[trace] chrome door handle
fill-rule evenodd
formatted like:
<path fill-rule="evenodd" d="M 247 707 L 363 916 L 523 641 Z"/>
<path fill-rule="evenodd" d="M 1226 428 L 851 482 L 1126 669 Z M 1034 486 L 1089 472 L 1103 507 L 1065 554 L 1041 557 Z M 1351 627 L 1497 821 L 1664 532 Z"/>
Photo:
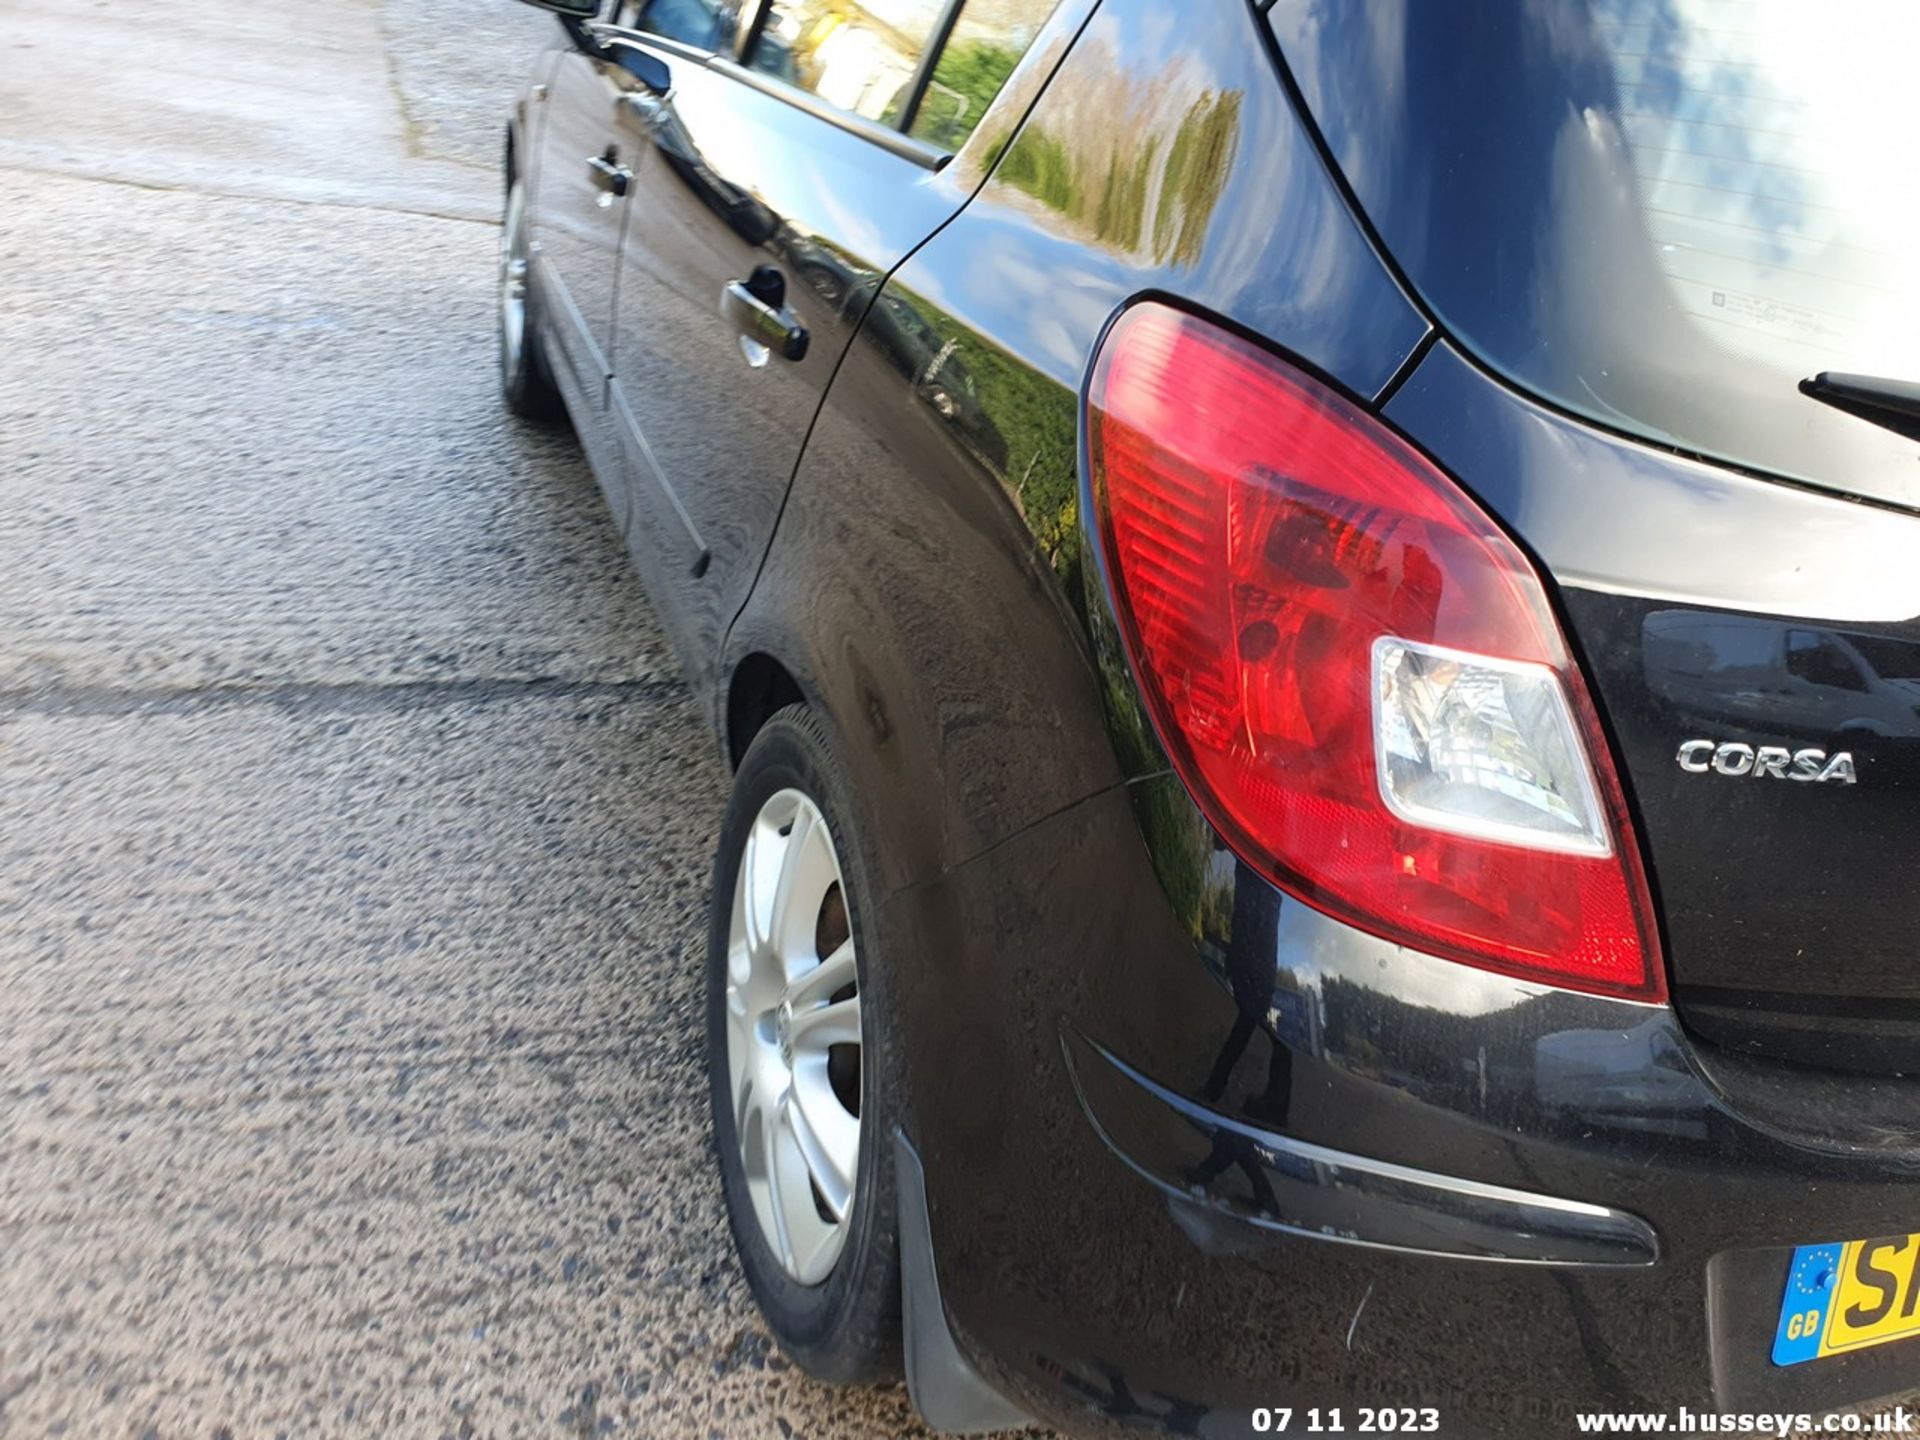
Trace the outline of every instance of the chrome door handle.
<path fill-rule="evenodd" d="M 740 334 L 764 346 L 789 361 L 801 361 L 807 353 L 810 336 L 790 310 L 767 303 L 744 282 L 732 281 L 724 287 L 720 303 L 721 313 L 731 321 Z"/>
<path fill-rule="evenodd" d="M 589 157 L 587 164 L 597 187 L 615 197 L 626 197 L 632 176 L 632 170 L 619 164 L 608 156 Z"/>

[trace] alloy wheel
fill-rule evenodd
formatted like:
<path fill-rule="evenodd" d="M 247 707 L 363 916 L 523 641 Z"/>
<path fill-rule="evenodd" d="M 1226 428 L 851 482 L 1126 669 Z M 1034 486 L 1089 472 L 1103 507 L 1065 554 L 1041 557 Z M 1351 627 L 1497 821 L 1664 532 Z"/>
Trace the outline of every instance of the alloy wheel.
<path fill-rule="evenodd" d="M 768 798 L 748 832 L 738 869 L 730 923 L 726 991 L 728 1068 L 735 1134 L 754 1211 L 767 1243 L 790 1278 L 805 1286 L 827 1279 L 845 1246 L 854 1204 L 861 1140 L 861 1012 L 852 924 L 837 851 L 825 816 L 805 794 L 789 787 Z"/>
<path fill-rule="evenodd" d="M 510 186 L 501 234 L 499 268 L 500 356 L 504 381 L 510 386 L 521 367 L 526 333 L 528 263 L 525 230 L 525 195 L 523 182 L 516 178 Z"/>

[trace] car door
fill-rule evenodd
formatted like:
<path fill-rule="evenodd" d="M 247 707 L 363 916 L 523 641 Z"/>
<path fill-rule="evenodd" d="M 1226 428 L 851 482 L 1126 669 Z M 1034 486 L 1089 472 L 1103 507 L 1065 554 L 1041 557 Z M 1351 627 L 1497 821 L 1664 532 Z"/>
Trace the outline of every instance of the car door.
<path fill-rule="evenodd" d="M 607 402 L 621 233 L 628 214 L 635 167 L 649 156 L 621 127 L 622 106 L 660 79 L 658 61 L 601 41 L 594 26 L 567 22 L 570 40 L 551 69 L 542 101 L 533 197 L 536 285 L 547 311 L 548 332 L 557 363 L 553 369 L 581 437 L 617 515 L 624 523 L 625 487 L 617 482 L 620 450 Z"/>
<path fill-rule="evenodd" d="M 674 73 L 671 94 L 638 101 L 627 112 L 655 155 L 639 174 L 620 272 L 613 403 L 627 446 L 632 548 L 698 692 L 706 688 L 725 629 L 742 605 L 769 540 L 802 446 L 839 359 L 887 273 L 963 204 L 964 192 L 935 180 L 956 134 L 956 105 L 933 79 L 941 40 L 955 35 L 957 6 L 945 0 L 766 0 L 736 44 L 691 45 L 684 34 L 653 35 L 664 0 L 633 14 L 633 37 L 665 56 Z M 967 102 L 982 110 L 1050 11 L 1055 0 L 974 0 L 1003 17 L 982 97 Z"/>

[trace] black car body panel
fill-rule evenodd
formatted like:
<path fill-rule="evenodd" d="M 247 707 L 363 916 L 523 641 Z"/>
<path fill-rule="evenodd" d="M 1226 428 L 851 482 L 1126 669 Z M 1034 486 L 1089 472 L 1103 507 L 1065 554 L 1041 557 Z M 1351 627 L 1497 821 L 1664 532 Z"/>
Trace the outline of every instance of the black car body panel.
<path fill-rule="evenodd" d="M 673 93 L 630 108 L 635 151 L 652 148 L 637 168 L 633 203 L 646 222 L 624 248 L 619 279 L 621 351 L 614 357 L 614 401 L 631 415 L 628 478 L 637 528 L 631 538 L 638 555 L 678 557 L 649 578 L 697 684 L 753 582 L 815 412 L 880 278 L 947 218 L 965 197 L 937 185 L 931 168 L 793 107 L 710 65 L 675 60 Z M 800 358 L 766 353 L 755 368 L 743 361 L 741 333 L 721 316 L 721 296 L 730 283 L 765 287 L 764 302 L 807 338 Z M 709 422 L 714 396 L 737 397 L 727 426 Z"/>
<path fill-rule="evenodd" d="M 915 1034 L 916 1112 L 930 1179 L 937 1254 L 955 1325 L 1003 1389 L 1031 1410 L 1074 1428 L 1193 1433 L 1204 1415 L 1227 1430 L 1254 1405 L 1438 1405 L 1447 1435 L 1563 1434 L 1578 1409 L 1825 1409 L 1911 1388 L 1914 1362 L 1897 1345 L 1782 1371 L 1766 1352 L 1793 1244 L 1818 1236 L 1896 1233 L 1909 1223 L 1920 1155 L 1909 1120 L 1920 1093 L 1911 1079 L 1839 1077 L 1704 1049 L 1666 1008 L 1583 996 L 1472 972 L 1359 934 L 1280 893 L 1222 852 L 1177 782 L 1167 778 L 1101 794 L 899 901 L 952 958 L 941 971 L 915 975 L 912 1009 L 941 1018 Z M 1657 1263 L 1519 1264 L 1542 1238 L 1531 1220 L 1508 1235 L 1503 1259 L 1460 1258 L 1464 1244 L 1496 1249 L 1489 1231 L 1434 1223 L 1429 1206 L 1350 1212 L 1336 1235 L 1302 1236 L 1294 1187 L 1322 1178 L 1286 1158 L 1300 1143 L 1439 1176 L 1597 1207 L 1652 1228 Z M 1202 865 L 1224 894 L 1227 935 L 1169 904 L 1165 875 Z M 1094 1046 L 1152 1083 L 1087 1071 Z M 1219 1117 L 1213 1131 L 1171 1111 L 1166 1093 Z M 1007 998 L 1041 1024 L 1000 1024 Z M 1186 813 L 1184 828 L 1156 821 L 1141 848 L 1142 819 Z"/>
<path fill-rule="evenodd" d="M 897 855 L 901 881 L 937 873 L 1122 777 L 1163 769 L 1144 719 L 1128 711 L 1127 681 L 1089 640 L 1077 444 L 1079 394 L 1088 359 L 1110 317 L 1135 293 L 1174 290 L 1251 331 L 1279 337 L 1299 356 L 1360 396 L 1380 390 L 1425 336 L 1426 325 L 1364 239 L 1278 86 L 1252 16 L 1234 5 L 1205 9 L 1180 26 L 1187 58 L 1168 55 L 1155 5 L 1105 0 L 978 196 L 894 274 L 844 364 L 815 427 L 760 583 L 729 639 L 725 672 L 756 651 L 802 658 L 801 686 L 862 734 L 863 781 L 904 816 L 918 853 Z M 964 405 L 943 407 L 923 379 L 927 351 L 970 381 Z M 1173 144 L 1200 159 L 1149 187 L 1156 145 Z M 940 175 L 969 190 L 978 181 L 979 135 Z M 1102 200 L 1135 185 L 1131 201 Z"/>
<path fill-rule="evenodd" d="M 1432 351 L 1386 406 L 1386 415 L 1419 440 L 1522 538 L 1558 580 L 1566 616 L 1604 703 L 1638 805 L 1662 906 L 1675 1002 L 1702 1033 L 1745 1049 L 1832 1066 L 1894 1073 L 1920 1066 L 1920 969 L 1914 962 L 1910 878 L 1911 815 L 1920 784 L 1920 663 L 1920 519 L 1742 475 L 1588 428 L 1508 391 L 1443 343 Z M 1780 780 L 1733 756 L 1728 770 L 1681 767 L 1681 745 L 1697 740 L 1852 758 L 1858 783 Z"/>
<path fill-rule="evenodd" d="M 1663 8 L 1388 4 L 1357 10 L 1278 0 L 1268 13 L 1302 97 L 1361 208 L 1448 333 L 1386 410 L 1501 518 L 1553 574 L 1627 766 L 1663 908 L 1674 999 L 1701 1034 L 1749 1050 L 1830 1066 L 1894 1072 L 1920 1066 L 1920 967 L 1914 966 L 1905 838 L 1920 761 L 1920 524 L 1893 509 L 1920 503 L 1920 449 L 1910 436 L 1805 398 L 1796 376 L 1724 349 L 1715 335 L 1742 332 L 1716 315 L 1743 314 L 1758 330 L 1802 321 L 1787 304 L 1740 312 L 1741 294 L 1697 295 L 1679 237 L 1800 229 L 1806 178 L 1777 162 L 1790 139 L 1751 126 L 1764 74 L 1704 91 L 1688 59 L 1690 20 Z M 1555 404 L 1668 445 L 1628 442 L 1507 392 L 1479 367 L 1516 379 Z M 1647 158 L 1704 135 L 1712 172 L 1647 175 Z M 1832 240 L 1819 257 L 1882 307 L 1900 298 L 1862 289 L 1878 262 Z M 1780 477 L 1766 480 L 1690 460 L 1668 446 L 1727 456 Z M 1881 502 L 1866 507 L 1810 493 L 1805 485 Z"/>
<path fill-rule="evenodd" d="M 1900 1073 L 1920 1028 L 1920 979 L 1902 951 L 1915 911 L 1901 882 L 1920 737 L 1899 709 L 1920 648 L 1920 525 L 1896 479 L 1769 478 L 1619 433 L 1511 388 L 1533 372 L 1473 353 L 1401 251 L 1416 244 L 1375 209 L 1329 95 L 1351 95 L 1361 9 L 1276 7 L 1304 114 L 1261 6 L 1066 0 L 975 137 L 940 166 L 779 97 L 717 60 L 655 44 L 680 93 L 669 107 L 612 78 L 634 177 L 600 392 L 579 344 L 567 401 L 730 757 L 777 704 L 804 698 L 842 740 L 855 788 L 888 826 L 881 851 L 898 1047 L 946 1328 L 974 1365 L 1026 1412 L 1084 1431 L 1240 1434 L 1253 1405 L 1438 1405 L 1448 1434 L 1539 1436 L 1583 1408 L 1828 1408 L 1920 1384 L 1910 1344 L 1780 1369 L 1765 1349 L 1794 1245 L 1920 1226 L 1920 1085 Z M 1604 714 L 1649 859 L 1676 1006 L 1604 998 L 1466 968 L 1362 933 L 1285 894 L 1234 857 L 1167 764 L 1123 652 L 1090 524 L 1080 413 L 1091 358 L 1117 312 L 1140 297 L 1160 297 L 1258 340 L 1379 413 L 1461 482 L 1539 565 Z M 777 267 L 806 355 L 754 367 L 720 312 L 722 282 Z M 1679 746 L 1692 739 L 1854 755 L 1856 784 L 1682 769 Z M 1756 671 L 1697 662 L 1723 630 L 1783 647 L 1767 678 L 1804 701 L 1797 721 L 1751 710 Z M 1853 664 L 1869 698 L 1852 733 L 1832 703 L 1834 655 L 1787 663 L 1799 632 Z M 537 176 L 541 223 L 557 237 L 578 187 Z M 1503 255 L 1490 273 L 1555 283 L 1530 257 Z M 1824 426 L 1866 423 L 1793 395 Z"/>
<path fill-rule="evenodd" d="M 642 30 L 595 24 L 568 29 L 574 40 L 554 65 L 535 124 L 542 162 L 536 180 L 537 284 L 550 301 L 562 391 L 691 682 L 709 692 L 722 638 L 757 575 L 818 405 L 885 274 L 965 203 L 970 191 L 936 166 L 937 156 L 877 127 L 801 107 L 733 60 Z M 1092 0 L 1064 0 L 981 122 L 980 144 L 1009 134 L 1092 7 Z M 748 291 L 781 326 L 769 353 L 748 357 L 742 347 L 769 339 L 752 331 L 749 298 L 727 287 Z M 731 402 L 729 424 L 713 426 L 710 407 Z M 607 173 L 618 172 L 618 194 L 607 192 Z"/>
<path fill-rule="evenodd" d="M 608 151 L 607 123 L 628 96 L 640 91 L 639 80 L 613 60 L 578 46 L 565 45 L 543 67 L 544 81 L 513 146 L 517 163 L 528 169 L 538 247 L 530 278 L 552 319 L 547 336 L 549 367 L 574 416 L 575 426 L 617 520 L 625 527 L 630 516 L 613 413 L 606 402 L 606 378 L 610 372 L 614 325 L 614 294 L 627 206 L 623 203 L 601 204 L 603 174 L 589 165 Z"/>

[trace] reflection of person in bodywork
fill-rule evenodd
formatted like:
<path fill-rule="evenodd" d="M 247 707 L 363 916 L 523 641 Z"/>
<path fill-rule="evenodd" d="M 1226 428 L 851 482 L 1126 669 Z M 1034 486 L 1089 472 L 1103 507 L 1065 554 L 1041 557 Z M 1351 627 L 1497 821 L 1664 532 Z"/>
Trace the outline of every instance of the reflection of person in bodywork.
<path fill-rule="evenodd" d="M 1150 1392 L 1147 1399 L 1163 1403 L 1163 1408 L 1144 1403 L 1134 1393 L 1125 1376 L 1111 1363 L 1099 1360 L 1092 1362 L 1105 1383 L 1090 1382 L 1045 1357 L 1037 1357 L 1042 1367 L 1109 1418 L 1119 1420 L 1142 1419 L 1154 1422 L 1165 1432 L 1186 1435 L 1199 1435 L 1198 1423 L 1211 1413 L 1211 1407 L 1158 1392 Z"/>
<path fill-rule="evenodd" d="M 637 10 L 632 22 L 638 30 L 702 49 L 722 52 L 732 45 L 736 12 L 706 0 L 652 0 Z"/>
<path fill-rule="evenodd" d="M 1283 1132 L 1287 1125 L 1292 1085 L 1292 1050 L 1265 1030 L 1261 1023 L 1273 1005 L 1281 895 L 1270 886 L 1260 883 L 1240 883 L 1234 887 L 1227 979 L 1238 1012 L 1198 1098 L 1216 1109 L 1255 1034 L 1260 1032 L 1268 1048 L 1265 1088 L 1248 1096 L 1239 1113 L 1264 1128 Z M 1248 1181 L 1251 1203 L 1259 1213 L 1274 1214 L 1278 1204 L 1266 1173 L 1267 1165 L 1251 1138 L 1223 1128 L 1214 1132 L 1210 1154 L 1189 1172 L 1189 1182 L 1204 1188 L 1231 1167 L 1237 1167 Z"/>

